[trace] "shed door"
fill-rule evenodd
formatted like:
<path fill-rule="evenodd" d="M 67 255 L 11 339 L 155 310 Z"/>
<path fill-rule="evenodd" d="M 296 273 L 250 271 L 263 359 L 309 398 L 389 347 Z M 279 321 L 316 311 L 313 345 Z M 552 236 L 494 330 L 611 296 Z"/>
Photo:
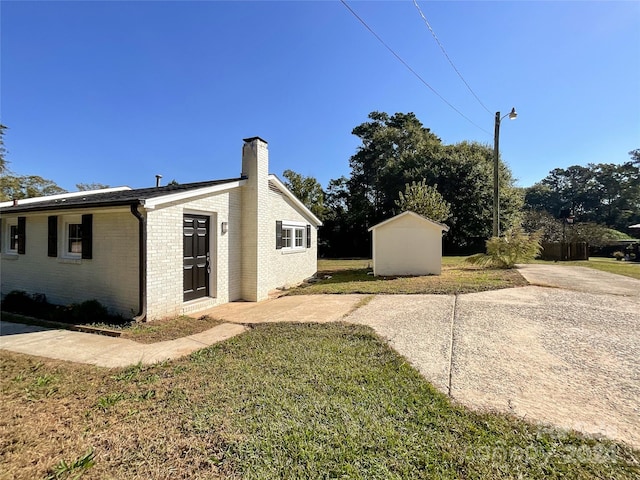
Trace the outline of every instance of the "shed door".
<path fill-rule="evenodd" d="M 194 215 L 184 215 L 183 228 L 184 259 L 183 266 L 184 290 L 184 301 L 192 300 L 210 295 L 209 294 L 209 279 L 210 263 L 209 240 L 209 217 Z"/>

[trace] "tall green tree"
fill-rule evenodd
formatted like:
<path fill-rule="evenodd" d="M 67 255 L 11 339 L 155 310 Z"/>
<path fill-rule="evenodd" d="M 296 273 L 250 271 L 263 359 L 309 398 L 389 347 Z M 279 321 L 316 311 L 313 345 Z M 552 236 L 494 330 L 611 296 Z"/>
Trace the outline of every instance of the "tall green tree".
<path fill-rule="evenodd" d="M 291 192 L 308 208 L 321 220 L 324 216 L 325 212 L 324 201 L 324 192 L 319 182 L 313 177 L 307 177 L 290 170 L 285 170 L 282 176 L 286 179 L 284 183 Z"/>
<path fill-rule="evenodd" d="M 39 176 L 27 175 L 20 176 L 10 175 L 2 175 L 0 178 L 0 200 L 4 201 L 8 200 L 28 198 L 57 194 L 66 192 L 67 191 L 60 187 L 54 182 Z"/>
<path fill-rule="evenodd" d="M 443 145 L 440 139 L 420 122 L 414 113 L 397 113 L 392 115 L 382 112 L 371 112 L 368 121 L 356 126 L 352 132 L 362 141 L 356 152 L 349 160 L 351 175 L 341 184 L 342 204 L 348 214 L 340 216 L 342 222 L 335 223 L 333 231 L 340 232 L 354 249 L 349 255 L 370 255 L 368 228 L 393 215 L 399 194 L 404 191 L 405 185 L 425 179 L 428 185 L 438 184 L 438 190 L 451 209 L 451 215 L 447 222 L 451 229 L 445 237 L 445 246 L 449 250 L 476 246 L 480 250 L 491 233 L 492 209 L 493 150 L 489 146 L 471 142 L 463 142 L 453 145 Z M 522 194 L 514 185 L 514 180 L 508 167 L 500 162 L 499 180 L 500 178 L 501 223 L 503 231 L 516 224 L 522 204 Z"/>
<path fill-rule="evenodd" d="M 631 160 L 621 164 L 607 163 L 589 164 L 585 167 L 576 165 L 564 169 L 558 168 L 551 171 L 548 176 L 528 189 L 525 196 L 525 203 L 528 209 L 548 212 L 558 219 L 569 212 L 580 222 L 591 222 L 608 226 L 620 230 L 625 230 L 628 225 L 640 221 L 640 149 L 629 152 Z"/>
<path fill-rule="evenodd" d="M 450 217 L 450 205 L 443 198 L 437 189 L 437 185 L 432 186 L 427 184 L 425 178 L 419 182 L 414 182 L 405 185 L 405 192 L 399 192 L 399 199 L 395 202 L 399 212 L 411 211 L 429 219 L 439 222 L 443 222 Z"/>
<path fill-rule="evenodd" d="M 403 190 L 405 184 L 421 179 L 423 166 L 428 159 L 435 156 L 441 144 L 440 139 L 423 126 L 413 113 L 397 113 L 393 115 L 375 111 L 369 114 L 369 121 L 355 127 L 351 132 L 361 140 L 361 145 L 350 159 L 351 175 L 348 184 L 354 216 L 353 220 L 365 231 L 370 226 L 392 215 L 399 192 Z"/>
<path fill-rule="evenodd" d="M 109 185 L 93 182 L 95 183 L 80 183 L 76 184 L 76 188 L 80 191 L 86 191 L 102 189 L 109 188 Z"/>

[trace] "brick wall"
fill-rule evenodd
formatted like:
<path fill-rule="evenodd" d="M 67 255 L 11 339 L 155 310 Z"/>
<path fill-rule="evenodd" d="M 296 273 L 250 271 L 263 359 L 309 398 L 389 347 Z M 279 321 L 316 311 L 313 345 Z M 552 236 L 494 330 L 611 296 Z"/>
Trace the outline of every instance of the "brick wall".
<path fill-rule="evenodd" d="M 264 247 L 273 235 L 273 231 L 265 221 L 269 214 L 268 185 L 268 150 L 267 143 L 258 138 L 245 140 L 243 147 L 242 160 L 242 174 L 248 177 L 247 182 L 242 188 L 242 298 L 249 301 L 259 301 L 267 298 L 269 290 L 268 253 Z"/>
<path fill-rule="evenodd" d="M 296 285 L 305 279 L 310 277 L 317 272 L 317 230 L 315 226 L 311 225 L 311 248 L 306 248 L 302 250 L 291 252 L 276 249 L 275 226 L 277 221 L 285 221 L 301 222 L 306 225 L 311 223 L 293 205 L 287 197 L 270 189 L 268 197 L 268 222 L 270 234 L 265 242 L 268 259 L 268 290 Z M 304 246 L 306 247 L 306 240 Z"/>
<path fill-rule="evenodd" d="M 63 215 L 58 216 L 58 257 L 47 257 L 48 214 L 23 214 L 26 218 L 26 251 L 24 255 L 6 254 L 6 222 L 13 217 L 4 214 L 2 233 L 1 288 L 3 296 L 13 290 L 23 290 L 29 293 L 44 293 L 50 303 L 61 304 L 79 303 L 86 300 L 96 299 L 115 313 L 131 316 L 138 314 L 138 220 L 128 211 L 103 210 L 92 211 L 65 212 L 65 215 L 72 214 L 93 213 L 93 259 L 62 259 L 64 236 L 62 231 Z"/>
<path fill-rule="evenodd" d="M 241 210 L 242 192 L 238 188 L 213 195 L 203 197 L 184 202 L 170 204 L 147 211 L 147 234 L 148 238 L 147 265 L 147 317 L 149 321 L 199 310 L 242 298 L 241 285 Z M 210 247 L 212 264 L 210 282 L 210 298 L 183 303 L 183 216 L 186 213 L 210 216 Z M 221 222 L 228 222 L 228 233 L 221 234 Z"/>

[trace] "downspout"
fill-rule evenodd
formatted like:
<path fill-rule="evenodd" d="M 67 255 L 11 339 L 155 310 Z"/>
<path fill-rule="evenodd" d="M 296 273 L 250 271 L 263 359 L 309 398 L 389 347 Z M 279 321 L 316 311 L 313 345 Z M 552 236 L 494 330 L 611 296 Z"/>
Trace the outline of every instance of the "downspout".
<path fill-rule="evenodd" d="M 138 255 L 139 259 L 139 314 L 133 318 L 137 322 L 143 322 L 146 318 L 146 258 L 147 254 L 146 243 L 146 216 L 142 214 L 138 211 L 138 204 L 131 204 L 131 213 L 138 219 L 139 227 L 139 233 L 138 237 L 139 245 L 139 251 Z"/>

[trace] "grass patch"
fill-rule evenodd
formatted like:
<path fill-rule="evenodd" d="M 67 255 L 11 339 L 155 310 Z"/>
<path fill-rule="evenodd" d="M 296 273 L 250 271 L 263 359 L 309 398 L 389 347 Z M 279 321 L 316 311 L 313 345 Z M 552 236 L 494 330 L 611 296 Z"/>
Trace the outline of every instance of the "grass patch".
<path fill-rule="evenodd" d="M 371 270 L 362 265 L 370 264 L 370 260 L 318 260 L 318 277 L 322 280 L 312 284 L 304 284 L 289 291 L 290 294 L 458 294 L 478 292 L 527 285 L 526 280 L 514 269 L 499 269 L 478 267 L 463 263 L 466 257 L 443 257 L 441 275 L 413 277 L 375 277 L 369 274 Z"/>
<path fill-rule="evenodd" d="M 333 324 L 261 324 L 244 334 L 173 362 L 111 370 L 47 360 L 0 351 L 0 478 L 33 479 L 88 463 L 82 459 L 91 451 L 89 478 L 165 479 L 210 478 L 342 478 L 355 479 L 486 478 L 497 479 L 518 478 L 627 479 L 639 476 L 638 461 L 640 453 L 615 442 L 586 438 L 573 433 L 535 426 L 502 414 L 476 413 L 451 403 L 367 327 L 337 323 Z M 57 385 L 57 391 L 34 402 L 25 396 L 25 387 L 43 390 Z"/>
<path fill-rule="evenodd" d="M 122 330 L 121 337 L 130 339 L 140 343 L 153 343 L 163 341 L 171 340 L 199 333 L 224 323 L 220 320 L 207 316 L 202 316 L 196 319 L 188 316 L 180 316 L 175 318 L 164 319 L 146 323 L 133 323 Z"/>
<path fill-rule="evenodd" d="M 627 262 L 617 261 L 611 258 L 591 257 L 589 260 L 556 262 L 537 260 L 536 263 L 547 264 L 555 263 L 559 266 L 581 266 L 616 274 L 626 276 L 640 280 L 640 263 L 636 262 Z"/>

